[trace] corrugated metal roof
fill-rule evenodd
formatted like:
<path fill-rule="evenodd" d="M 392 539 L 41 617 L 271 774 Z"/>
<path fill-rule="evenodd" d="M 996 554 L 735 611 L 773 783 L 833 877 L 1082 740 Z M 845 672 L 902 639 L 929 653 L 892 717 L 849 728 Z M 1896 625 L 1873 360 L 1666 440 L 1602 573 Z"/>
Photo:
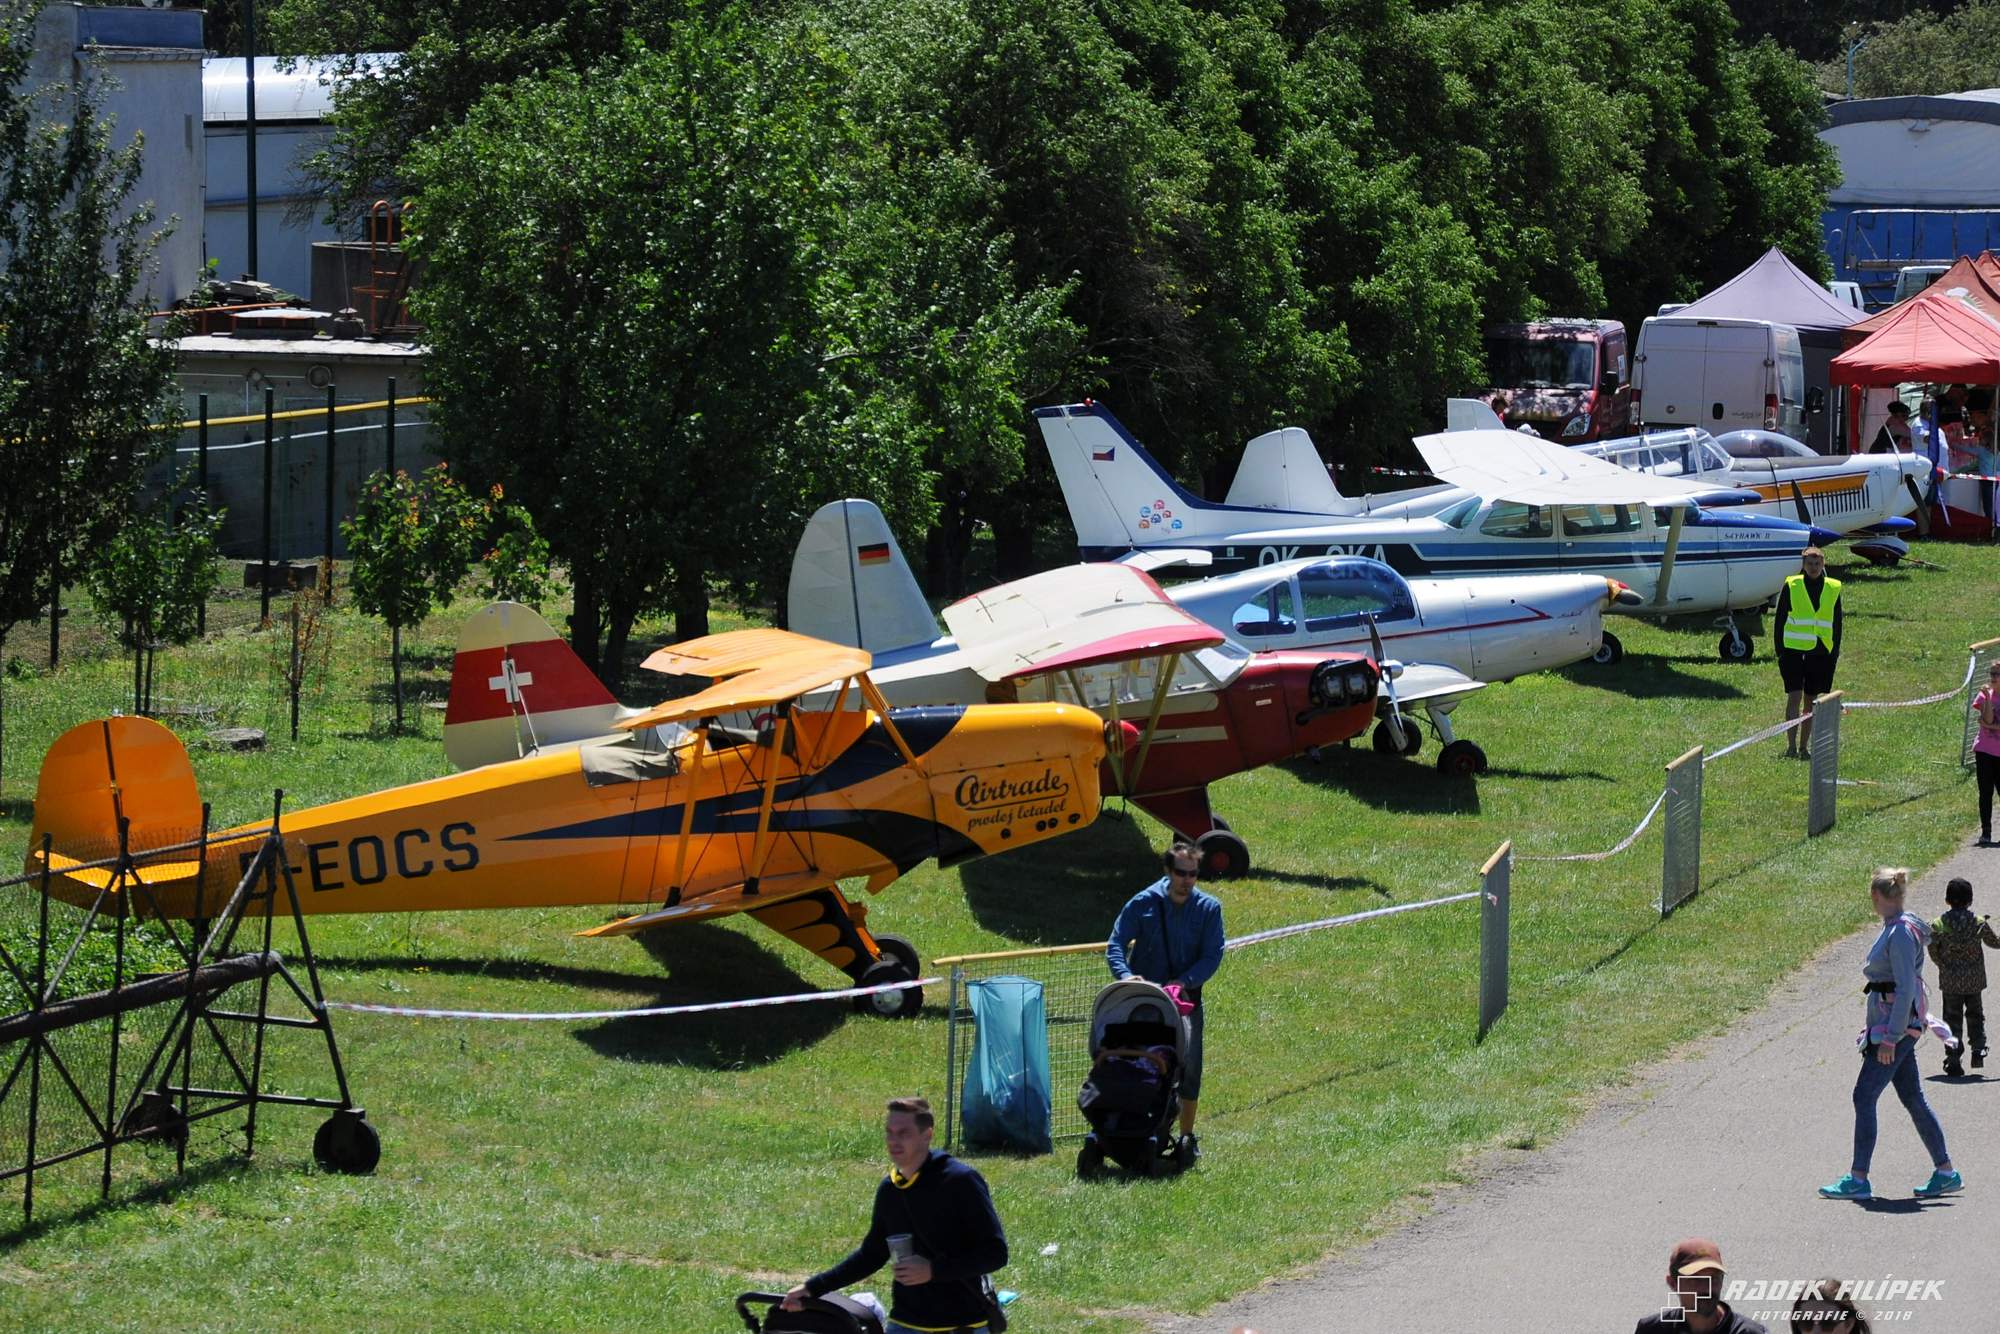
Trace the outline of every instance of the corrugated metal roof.
<path fill-rule="evenodd" d="M 347 56 L 321 60 L 267 56 L 254 58 L 258 122 L 319 122 L 330 112 L 336 71 L 344 66 Z M 205 124 L 243 123 L 247 119 L 245 62 L 239 57 L 216 57 L 203 60 L 203 119 Z M 401 60 L 395 53 L 359 56 L 363 74 L 390 69 Z M 280 61 L 294 65 L 289 71 L 280 69 Z"/>

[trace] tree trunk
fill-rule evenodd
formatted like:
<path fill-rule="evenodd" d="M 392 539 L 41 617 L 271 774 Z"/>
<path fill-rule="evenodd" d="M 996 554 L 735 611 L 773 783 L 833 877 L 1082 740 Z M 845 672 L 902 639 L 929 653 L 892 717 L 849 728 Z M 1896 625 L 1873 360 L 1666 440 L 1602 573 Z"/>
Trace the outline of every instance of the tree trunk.
<path fill-rule="evenodd" d="M 602 681 L 606 675 L 601 669 L 600 643 L 601 627 L 601 610 L 597 601 L 597 580 L 591 575 L 573 573 L 573 610 L 569 618 L 571 645 L 581 661 Z"/>
<path fill-rule="evenodd" d="M 608 610 L 606 629 L 606 643 L 604 655 L 606 684 L 615 694 L 624 684 L 625 658 L 631 630 L 637 615 L 637 604 L 631 600 L 614 598 Z"/>
<path fill-rule="evenodd" d="M 705 581 L 705 568 L 683 564 L 677 572 L 675 582 L 674 605 L 676 639 L 680 641 L 701 637 L 709 633 L 709 598 Z"/>
<path fill-rule="evenodd" d="M 1011 514 L 995 518 L 992 525 L 994 532 L 997 575 L 1003 581 L 1024 577 L 1033 572 L 1034 520 L 1026 516 Z"/>

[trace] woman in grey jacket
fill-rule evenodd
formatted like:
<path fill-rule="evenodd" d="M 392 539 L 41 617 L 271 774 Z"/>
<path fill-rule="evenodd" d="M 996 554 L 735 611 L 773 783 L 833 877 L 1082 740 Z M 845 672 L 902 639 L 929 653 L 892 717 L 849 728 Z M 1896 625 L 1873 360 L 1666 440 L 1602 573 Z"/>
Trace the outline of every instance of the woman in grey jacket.
<path fill-rule="evenodd" d="M 1914 1054 L 1917 1041 L 1926 1028 L 1935 1028 L 1951 1043 L 1950 1031 L 1929 1017 L 1922 974 L 1927 928 L 1921 919 L 1903 912 L 1909 872 L 1902 867 L 1878 869 L 1871 883 L 1872 902 L 1884 925 L 1865 960 L 1866 1026 L 1859 1040 L 1863 1063 L 1853 1091 L 1855 1122 L 1852 1165 L 1847 1175 L 1819 1190 L 1827 1199 L 1872 1199 L 1868 1172 L 1877 1135 L 1876 1106 L 1883 1089 L 1892 1083 L 1936 1166 L 1931 1178 L 1913 1193 L 1923 1199 L 1961 1191 L 1965 1183 L 1951 1163 L 1942 1129 L 1925 1098 Z"/>

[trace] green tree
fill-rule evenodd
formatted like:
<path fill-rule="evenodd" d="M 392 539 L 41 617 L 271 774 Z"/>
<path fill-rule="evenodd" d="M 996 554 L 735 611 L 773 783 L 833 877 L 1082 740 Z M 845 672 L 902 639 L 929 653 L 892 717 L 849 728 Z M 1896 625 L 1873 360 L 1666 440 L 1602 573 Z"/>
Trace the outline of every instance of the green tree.
<path fill-rule="evenodd" d="M 80 569 L 86 554 L 102 548 L 127 516 L 141 471 L 158 450 L 160 438 L 149 429 L 171 402 L 172 351 L 149 338 L 145 318 L 147 278 L 159 237 L 150 206 L 127 204 L 142 167 L 139 141 L 114 150 L 100 75 L 89 66 L 76 84 L 25 87 L 40 0 L 0 0 L 0 477 L 0 634 L 47 606 L 62 572 Z"/>
<path fill-rule="evenodd" d="M 419 147 L 410 167 L 422 199 L 411 248 L 428 267 L 417 307 L 429 330 L 436 427 L 449 457 L 522 498 L 573 581 L 572 637 L 581 656 L 615 684 L 633 619 L 651 606 L 672 609 L 682 637 L 705 633 L 712 579 L 751 597 L 777 585 L 807 507 L 835 494 L 871 494 L 893 515 L 929 520 L 928 451 L 967 450 L 1018 411 L 1012 368 L 1050 315 L 1046 298 L 1014 295 L 999 279 L 1005 243 L 954 217 L 946 206 L 966 182 L 948 170 L 929 180 L 878 150 L 841 108 L 842 63 L 810 25 L 760 27 L 735 8 L 707 16 L 692 8 L 649 50 L 586 79 L 561 71 L 495 91 L 457 128 Z"/>
<path fill-rule="evenodd" d="M 378 616 L 392 628 L 391 666 L 396 730 L 401 731 L 403 714 L 400 643 L 402 629 L 419 624 L 435 608 L 449 607 L 488 531 L 489 517 L 484 503 L 461 486 L 440 462 L 415 479 L 401 469 L 392 477 L 377 472 L 362 485 L 353 517 L 341 524 L 353 562 L 350 583 L 356 605 L 367 614 Z"/>
<path fill-rule="evenodd" d="M 186 644 L 197 638 L 201 610 L 220 581 L 218 538 L 224 511 L 208 509 L 203 497 L 175 512 L 165 505 L 131 519 L 91 555 L 85 571 L 86 589 L 99 611 L 122 621 L 119 640 L 134 653 L 134 713 L 151 713 L 153 660 L 160 646 Z"/>
<path fill-rule="evenodd" d="M 2000 0 L 1975 0 L 1942 13 L 1920 10 L 1848 27 L 1842 47 L 1817 67 L 1818 85 L 1829 92 L 1847 92 L 1846 46 L 1864 39 L 1866 43 L 1854 55 L 1852 95 L 1860 98 L 1949 93 L 2000 85 Z"/>

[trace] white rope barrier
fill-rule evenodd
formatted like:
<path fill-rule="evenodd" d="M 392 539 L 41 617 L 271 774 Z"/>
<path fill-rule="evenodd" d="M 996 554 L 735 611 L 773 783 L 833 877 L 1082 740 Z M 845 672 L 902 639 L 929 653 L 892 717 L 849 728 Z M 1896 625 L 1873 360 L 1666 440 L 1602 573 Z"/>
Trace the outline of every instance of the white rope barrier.
<path fill-rule="evenodd" d="M 1900 701 L 1846 701 L 1843 706 L 1848 709 L 1867 709 L 1915 707 L 1944 701 L 1958 695 L 1970 682 L 1977 665 L 1978 657 L 1976 653 L 1969 655 L 1965 676 L 1958 685 L 1946 691 L 1916 699 Z"/>
<path fill-rule="evenodd" d="M 328 1009 L 419 1018 L 510 1021 L 563 1021 L 568 1022 L 666 1016 L 712 1012 L 851 998 L 938 984 L 946 980 L 940 977 L 863 987 L 709 1003 L 616 1010 L 550 1012 L 505 1012 L 401 1007 L 328 1000 L 325 1004 Z"/>
<path fill-rule="evenodd" d="M 1342 916 L 1273 928 L 1225 941 L 1224 950 L 1233 950 L 1305 933 L 1477 898 L 1482 894 L 1476 890 L 1435 899 L 1368 910 Z"/>

